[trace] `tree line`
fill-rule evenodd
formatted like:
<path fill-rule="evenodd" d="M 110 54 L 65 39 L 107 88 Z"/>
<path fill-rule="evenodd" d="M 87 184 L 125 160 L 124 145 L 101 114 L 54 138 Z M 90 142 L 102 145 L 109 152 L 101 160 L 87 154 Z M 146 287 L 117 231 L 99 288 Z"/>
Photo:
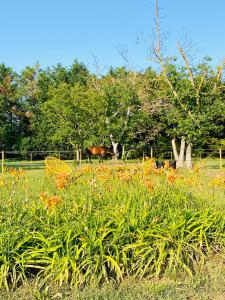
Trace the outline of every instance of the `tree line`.
<path fill-rule="evenodd" d="M 17 150 L 21 151 L 42 150 L 63 150 L 82 149 L 89 145 L 113 145 L 116 153 L 119 142 L 126 149 L 136 149 L 145 150 L 152 146 L 156 146 L 162 149 L 172 147 L 175 159 L 182 165 L 185 159 L 184 155 L 186 150 L 186 157 L 187 165 L 191 155 L 192 147 L 203 148 L 217 148 L 224 144 L 225 134 L 225 89 L 223 73 L 224 63 L 216 67 L 211 66 L 211 59 L 206 56 L 201 63 L 194 65 L 190 64 L 184 51 L 180 48 L 180 53 L 183 59 L 184 65 L 175 57 L 164 59 L 156 48 L 156 56 L 161 67 L 159 71 L 149 67 L 143 71 L 136 71 L 124 67 L 110 68 L 106 74 L 99 76 L 89 71 L 83 63 L 75 60 L 70 67 L 65 67 L 60 64 L 43 70 L 38 64 L 24 68 L 20 73 L 16 73 L 12 68 L 1 63 L 0 68 L 0 148 L 4 150 Z M 177 148 L 177 143 L 181 143 L 180 154 Z"/>

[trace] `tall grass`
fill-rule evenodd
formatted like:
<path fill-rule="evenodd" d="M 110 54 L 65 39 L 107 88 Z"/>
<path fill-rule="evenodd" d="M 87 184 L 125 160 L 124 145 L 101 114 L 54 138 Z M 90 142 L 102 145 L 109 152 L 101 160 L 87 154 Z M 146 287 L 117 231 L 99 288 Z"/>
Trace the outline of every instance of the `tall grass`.
<path fill-rule="evenodd" d="M 7 289 L 15 288 L 29 280 L 34 280 L 41 286 L 54 284 L 81 287 L 93 284 L 97 285 L 113 281 L 120 283 L 127 277 L 133 277 L 138 279 L 160 277 L 166 273 L 175 273 L 181 270 L 191 276 L 195 273 L 196 267 L 204 265 L 209 254 L 222 252 L 225 244 L 225 221 L 223 203 L 225 199 L 224 184 L 224 173 L 219 174 L 216 178 L 207 177 L 197 168 L 191 172 L 177 172 L 167 169 L 163 171 L 154 169 L 150 159 L 141 164 L 115 167 L 85 167 L 77 171 L 74 177 L 67 178 L 63 175 L 57 178 L 44 174 L 36 179 L 29 176 L 21 170 L 11 170 L 6 177 L 1 179 L 0 222 L 0 288 Z"/>

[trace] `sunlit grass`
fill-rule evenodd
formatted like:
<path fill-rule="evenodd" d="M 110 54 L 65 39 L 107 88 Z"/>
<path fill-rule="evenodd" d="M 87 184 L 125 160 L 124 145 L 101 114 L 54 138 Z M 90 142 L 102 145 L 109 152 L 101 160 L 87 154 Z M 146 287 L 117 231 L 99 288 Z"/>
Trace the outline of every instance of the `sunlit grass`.
<path fill-rule="evenodd" d="M 175 274 L 180 271 L 191 277 L 206 263 L 209 255 L 223 253 L 225 242 L 225 219 L 224 215 L 225 185 L 225 172 L 219 169 L 216 174 L 207 174 L 202 165 L 196 166 L 192 171 L 156 170 L 153 161 L 148 160 L 134 164 L 100 165 L 83 164 L 80 168 L 75 168 L 70 178 L 63 176 L 49 176 L 43 169 L 35 170 L 9 169 L 0 182 L 1 193 L 0 204 L 0 287 L 7 290 L 33 280 L 41 287 L 48 285 L 69 286 L 79 288 L 93 285 L 97 286 L 113 281 L 120 284 L 126 279 L 131 277 L 137 279 L 160 278 L 166 274 Z"/>

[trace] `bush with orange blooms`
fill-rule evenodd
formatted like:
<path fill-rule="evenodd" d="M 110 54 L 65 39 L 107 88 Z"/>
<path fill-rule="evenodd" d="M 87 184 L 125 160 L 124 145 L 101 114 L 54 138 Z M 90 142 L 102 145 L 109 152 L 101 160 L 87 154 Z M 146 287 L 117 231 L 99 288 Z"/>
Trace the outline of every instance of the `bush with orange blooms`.
<path fill-rule="evenodd" d="M 44 203 L 47 209 L 50 210 L 54 209 L 62 200 L 60 197 L 55 195 L 49 196 L 44 192 L 41 192 L 40 196 L 40 200 Z"/>

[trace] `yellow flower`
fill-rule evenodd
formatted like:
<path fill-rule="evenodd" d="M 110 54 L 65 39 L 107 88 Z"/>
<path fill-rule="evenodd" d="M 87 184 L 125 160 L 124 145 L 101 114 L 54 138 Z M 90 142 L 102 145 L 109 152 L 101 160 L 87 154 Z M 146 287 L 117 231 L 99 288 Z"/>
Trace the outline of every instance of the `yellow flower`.
<path fill-rule="evenodd" d="M 57 196 L 52 196 L 48 198 L 47 201 L 47 207 L 49 210 L 54 208 L 57 204 L 61 202 L 61 198 Z"/>
<path fill-rule="evenodd" d="M 39 198 L 40 196 L 40 200 L 44 202 L 46 201 L 47 197 L 46 193 L 45 192 L 41 192 Z"/>
<path fill-rule="evenodd" d="M 167 176 L 167 178 L 168 182 L 172 185 L 174 182 L 176 178 L 175 176 L 170 174 L 170 175 Z"/>
<path fill-rule="evenodd" d="M 220 176 L 222 177 L 217 177 L 212 180 L 211 184 L 212 186 L 216 186 L 225 187 L 225 177 Z"/>
<path fill-rule="evenodd" d="M 16 177 L 17 173 L 16 169 L 11 167 L 11 169 L 10 167 L 8 171 L 10 175 L 14 177 L 15 175 Z"/>
<path fill-rule="evenodd" d="M 40 195 L 40 199 L 46 206 L 48 210 L 50 210 L 54 208 L 57 204 L 61 202 L 61 198 L 58 196 L 48 196 L 45 192 L 41 192 Z"/>
<path fill-rule="evenodd" d="M 10 175 L 17 178 L 18 179 L 25 176 L 26 173 L 24 169 L 20 168 L 18 170 L 14 168 L 9 168 L 8 172 L 9 172 Z"/>
<path fill-rule="evenodd" d="M 63 189 L 69 184 L 70 180 L 71 179 L 69 174 L 65 173 L 63 173 L 58 175 L 57 175 L 55 179 L 56 187 L 59 189 Z"/>
<path fill-rule="evenodd" d="M 0 181 L 0 187 L 4 187 L 5 186 L 5 182 L 3 178 L 1 176 Z"/>
<path fill-rule="evenodd" d="M 145 185 L 147 189 L 149 192 L 153 190 L 154 186 L 154 185 L 153 181 L 150 180 L 146 180 L 145 183 Z"/>

